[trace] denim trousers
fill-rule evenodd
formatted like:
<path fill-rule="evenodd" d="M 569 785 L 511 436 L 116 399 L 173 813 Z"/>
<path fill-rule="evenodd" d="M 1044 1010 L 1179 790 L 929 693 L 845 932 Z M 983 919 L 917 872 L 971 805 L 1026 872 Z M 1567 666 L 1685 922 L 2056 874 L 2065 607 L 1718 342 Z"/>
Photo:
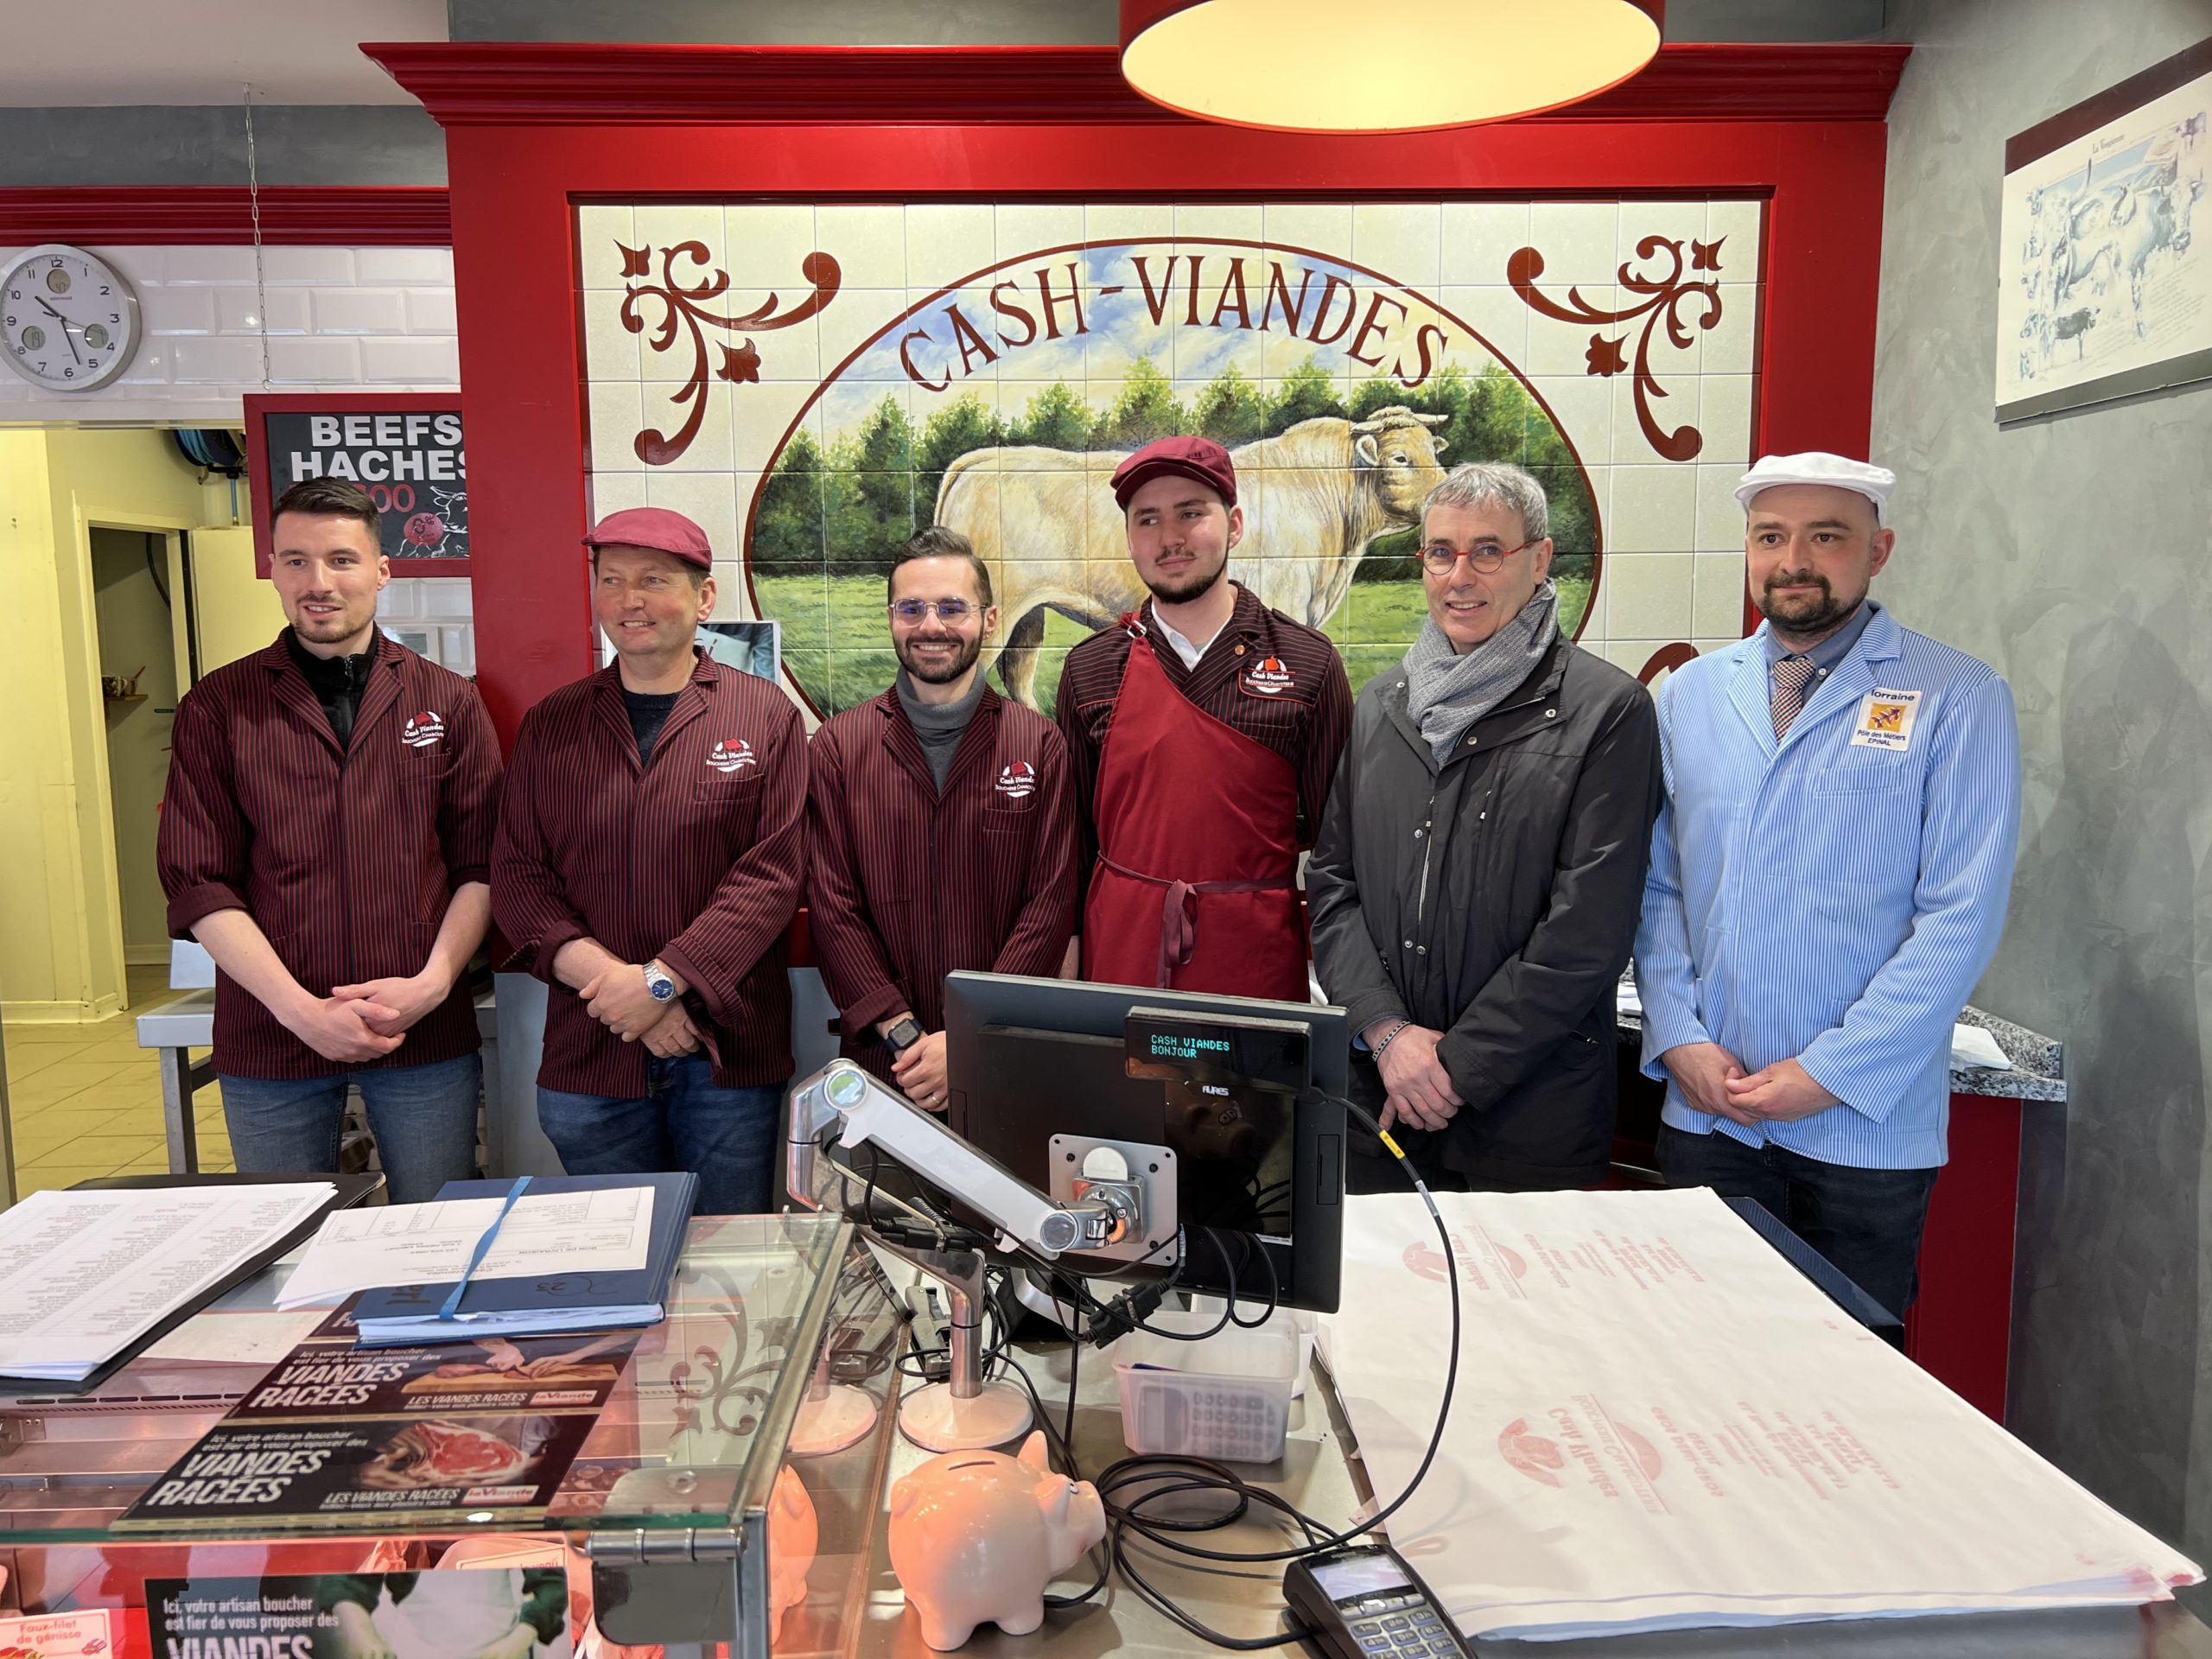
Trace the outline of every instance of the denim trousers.
<path fill-rule="evenodd" d="M 647 1092 L 642 1098 L 582 1094 L 538 1087 L 538 1120 L 569 1174 L 626 1174 L 689 1170 L 700 1177 L 695 1211 L 702 1215 L 762 1214 L 772 1210 L 783 1086 L 779 1084 L 728 1089 L 714 1084 L 710 1062 L 701 1054 L 647 1058 Z"/>
<path fill-rule="evenodd" d="M 1699 1135 L 1662 1123 L 1656 1144 L 1658 1164 L 1670 1187 L 1710 1186 L 1724 1197 L 1745 1197 L 1760 1205 L 1885 1308 L 1902 1318 L 1917 1294 L 1916 1262 L 1937 1168 L 1877 1169 L 1843 1166 L 1807 1157 L 1770 1142 L 1753 1147 L 1719 1131 Z"/>
<path fill-rule="evenodd" d="M 241 1173 L 336 1173 L 348 1084 L 360 1089 L 392 1203 L 428 1202 L 446 1182 L 475 1178 L 477 1116 L 481 1076 L 480 1055 L 473 1052 L 447 1060 L 413 1066 L 372 1068 L 334 1076 L 302 1079 L 263 1079 L 218 1075 L 235 1166 Z"/>

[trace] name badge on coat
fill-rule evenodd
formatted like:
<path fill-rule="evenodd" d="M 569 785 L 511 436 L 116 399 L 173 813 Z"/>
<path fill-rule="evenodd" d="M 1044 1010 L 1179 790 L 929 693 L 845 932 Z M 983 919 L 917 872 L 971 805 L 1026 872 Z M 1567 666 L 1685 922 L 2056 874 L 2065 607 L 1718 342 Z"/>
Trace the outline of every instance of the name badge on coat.
<path fill-rule="evenodd" d="M 1909 751 L 1922 692 L 1918 690 L 1892 690 L 1878 687 L 1866 695 L 1859 707 L 1850 745 L 1897 751 Z"/>

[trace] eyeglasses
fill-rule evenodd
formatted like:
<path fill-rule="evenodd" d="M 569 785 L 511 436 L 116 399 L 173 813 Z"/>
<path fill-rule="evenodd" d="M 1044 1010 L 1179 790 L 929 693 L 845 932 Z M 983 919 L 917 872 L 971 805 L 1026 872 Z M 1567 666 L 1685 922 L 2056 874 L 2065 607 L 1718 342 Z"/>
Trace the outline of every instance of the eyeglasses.
<path fill-rule="evenodd" d="M 1488 574 L 1497 572 L 1507 558 L 1534 544 L 1535 538 L 1508 550 L 1491 542 L 1482 542 L 1462 554 L 1440 543 L 1423 550 L 1420 558 L 1426 572 L 1437 576 L 1448 576 L 1463 557 L 1477 573 Z"/>
<path fill-rule="evenodd" d="M 896 601 L 887 607 L 891 616 L 898 621 L 911 626 L 920 625 L 933 610 L 941 621 L 950 626 L 957 626 L 976 612 L 976 607 L 965 599 L 956 598 L 931 601 L 911 599 Z"/>

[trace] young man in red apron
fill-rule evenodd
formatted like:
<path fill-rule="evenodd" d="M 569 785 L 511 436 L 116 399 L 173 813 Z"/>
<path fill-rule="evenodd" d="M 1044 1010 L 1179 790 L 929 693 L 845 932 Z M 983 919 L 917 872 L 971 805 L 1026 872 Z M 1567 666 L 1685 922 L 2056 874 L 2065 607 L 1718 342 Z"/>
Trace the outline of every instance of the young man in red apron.
<path fill-rule="evenodd" d="M 1160 440 L 1132 454 L 1112 475 L 1134 563 L 1153 597 L 1139 610 L 1070 651 L 1055 704 L 1077 786 L 1089 881 L 1080 943 L 1083 976 L 1092 980 L 1299 1001 L 1307 1001 L 1307 936 L 1296 877 L 1299 849 L 1311 842 L 1349 730 L 1352 702 L 1338 652 L 1324 635 L 1268 608 L 1226 574 L 1230 553 L 1243 535 L 1234 467 L 1226 449 L 1201 437 Z"/>

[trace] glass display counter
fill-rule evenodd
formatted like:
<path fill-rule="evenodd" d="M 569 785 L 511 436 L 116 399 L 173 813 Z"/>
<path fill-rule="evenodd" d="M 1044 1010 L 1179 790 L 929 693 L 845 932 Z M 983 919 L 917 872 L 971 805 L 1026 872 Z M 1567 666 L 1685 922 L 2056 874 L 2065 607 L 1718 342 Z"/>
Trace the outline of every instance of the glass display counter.
<path fill-rule="evenodd" d="M 146 1582 L 434 1571 L 446 1567 L 563 1567 L 569 1579 L 568 1637 L 580 1655 L 621 1656 L 623 1649 L 727 1648 L 737 1656 L 841 1654 L 854 1650 L 895 1427 L 897 1309 L 888 1284 L 846 1221 L 806 1214 L 694 1220 L 660 1325 L 645 1331 L 543 1515 L 526 1534 L 488 1511 L 417 1530 L 399 1516 L 316 1516 L 185 1534 L 118 1526 L 124 1512 L 213 1427 L 322 1316 L 274 1308 L 286 1268 L 276 1267 L 188 1322 L 88 1395 L 0 1397 L 0 1618 L 106 1609 L 119 1659 L 157 1659 L 148 1625 Z"/>

